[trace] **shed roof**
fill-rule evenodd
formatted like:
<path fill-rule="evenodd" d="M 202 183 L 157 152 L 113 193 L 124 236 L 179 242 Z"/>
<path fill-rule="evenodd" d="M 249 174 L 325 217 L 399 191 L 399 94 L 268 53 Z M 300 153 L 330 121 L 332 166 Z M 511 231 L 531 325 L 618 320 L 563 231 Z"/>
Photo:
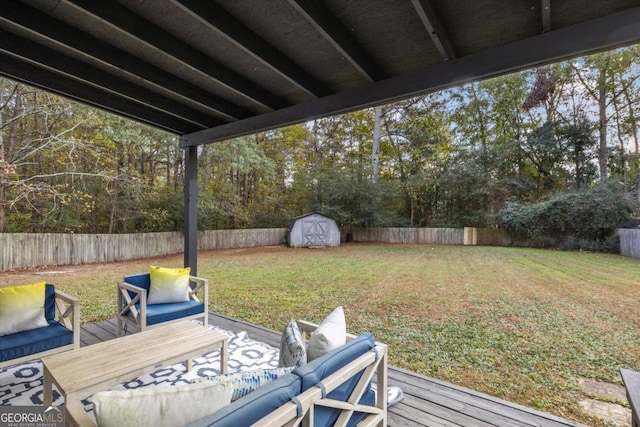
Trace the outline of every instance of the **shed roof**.
<path fill-rule="evenodd" d="M 311 213 L 306 213 L 298 216 L 291 219 L 288 226 L 288 231 L 291 231 L 296 222 L 300 219 L 314 215 L 323 216 L 321 217 L 327 218 L 335 222 L 336 221 L 332 218 L 317 212 L 309 212 Z"/>
<path fill-rule="evenodd" d="M 0 2 L 0 74 L 181 135 L 181 146 L 192 146 L 383 103 L 566 58 L 638 42 L 640 38 L 640 0 L 484 0 L 462 1 L 434 0 L 138 0 L 95 1 L 91 0 L 4 0 Z"/>

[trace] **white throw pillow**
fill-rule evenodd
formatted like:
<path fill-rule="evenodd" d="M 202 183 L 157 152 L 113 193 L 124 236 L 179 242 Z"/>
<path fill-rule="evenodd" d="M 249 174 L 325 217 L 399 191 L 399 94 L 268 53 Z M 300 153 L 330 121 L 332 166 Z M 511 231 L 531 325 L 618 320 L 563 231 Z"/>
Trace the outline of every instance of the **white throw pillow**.
<path fill-rule="evenodd" d="M 0 288 L 0 335 L 7 335 L 48 326 L 44 311 L 45 295 L 46 284 L 44 281 L 28 285 Z"/>
<path fill-rule="evenodd" d="M 308 341 L 307 356 L 307 361 L 309 362 L 338 347 L 346 343 L 346 323 L 343 309 L 340 305 L 332 313 L 327 316 L 313 333 Z"/>
<path fill-rule="evenodd" d="M 130 426 L 143 427 L 172 427 L 183 426 L 203 418 L 217 411 L 230 403 L 232 394 L 236 384 L 233 380 L 224 382 L 207 382 L 191 384 L 173 385 L 161 385 L 128 390 L 114 390 L 96 393 L 89 399 L 93 404 L 97 423 L 99 427 L 126 427 Z"/>

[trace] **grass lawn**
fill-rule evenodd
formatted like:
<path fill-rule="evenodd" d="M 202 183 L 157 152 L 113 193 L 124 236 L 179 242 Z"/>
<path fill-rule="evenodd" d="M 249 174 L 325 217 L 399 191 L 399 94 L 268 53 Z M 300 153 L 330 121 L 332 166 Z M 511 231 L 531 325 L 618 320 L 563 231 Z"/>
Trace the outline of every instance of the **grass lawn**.
<path fill-rule="evenodd" d="M 278 247 L 201 252 L 198 259 L 198 276 L 209 278 L 211 287 L 210 310 L 280 331 L 292 317 L 319 322 L 337 305 L 344 306 L 349 332 L 372 331 L 378 340 L 388 344 L 391 364 L 573 420 L 597 426 L 606 426 L 604 422 L 582 412 L 577 401 L 583 397 L 577 382 L 583 377 L 621 384 L 618 368 L 640 369 L 640 260 L 612 255 L 509 248 L 455 246 L 422 246 L 350 244 L 338 248 L 313 250 Z M 81 299 L 83 323 L 107 319 L 115 315 L 115 283 L 122 275 L 148 270 L 149 265 L 182 266 L 182 255 L 135 261 L 0 273 L 0 284 L 16 284 L 47 280 Z"/>

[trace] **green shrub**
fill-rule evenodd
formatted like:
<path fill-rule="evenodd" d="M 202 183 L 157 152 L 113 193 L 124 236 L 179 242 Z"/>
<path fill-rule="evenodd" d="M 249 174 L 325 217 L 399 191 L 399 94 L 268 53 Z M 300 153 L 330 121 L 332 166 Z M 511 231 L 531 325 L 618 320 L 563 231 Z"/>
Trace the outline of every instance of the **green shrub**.
<path fill-rule="evenodd" d="M 553 246 L 563 249 L 596 251 L 603 252 L 617 252 L 620 246 L 615 231 L 620 225 L 628 221 L 631 215 L 638 207 L 632 198 L 620 193 L 597 189 L 560 194 L 542 202 L 532 203 L 510 202 L 497 215 L 496 224 L 505 229 L 525 233 L 530 240 L 538 246 L 548 247 Z"/>

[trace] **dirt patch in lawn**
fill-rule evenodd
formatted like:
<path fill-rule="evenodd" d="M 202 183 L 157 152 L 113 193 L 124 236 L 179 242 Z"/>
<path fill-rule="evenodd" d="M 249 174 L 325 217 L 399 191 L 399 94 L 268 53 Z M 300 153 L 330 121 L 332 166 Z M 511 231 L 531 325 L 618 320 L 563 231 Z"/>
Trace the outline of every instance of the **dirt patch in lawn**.
<path fill-rule="evenodd" d="M 31 283 L 50 279 L 54 283 L 59 280 L 67 281 L 69 279 L 83 279 L 101 277 L 119 277 L 144 271 L 148 271 L 149 265 L 156 265 L 170 267 L 182 267 L 184 263 L 184 254 L 179 254 L 170 255 L 133 260 L 60 266 L 44 266 L 0 271 L 0 286 L 11 286 Z M 233 258 L 239 255 L 248 256 L 261 256 L 267 251 L 281 250 L 280 246 L 252 248 L 202 251 L 198 253 L 199 265 L 215 260 Z"/>

